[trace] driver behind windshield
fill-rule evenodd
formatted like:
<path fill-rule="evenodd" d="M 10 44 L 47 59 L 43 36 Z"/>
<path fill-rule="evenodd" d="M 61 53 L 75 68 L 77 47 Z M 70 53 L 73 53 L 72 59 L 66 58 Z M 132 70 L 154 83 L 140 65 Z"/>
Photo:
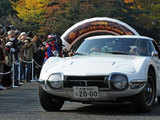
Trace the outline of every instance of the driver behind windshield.
<path fill-rule="evenodd" d="M 88 41 L 88 39 L 84 41 L 76 51 L 76 52 L 86 54 L 95 52 L 100 53 L 104 53 L 119 54 L 123 54 L 127 55 L 129 54 L 133 55 L 133 53 L 131 54 L 130 52 L 131 48 L 136 46 L 136 41 L 137 41 L 136 39 L 124 38 L 103 38 L 101 39 L 89 39 Z"/>
<path fill-rule="evenodd" d="M 101 52 L 101 46 L 97 45 L 95 45 L 95 46 L 90 48 L 89 53 L 97 52 Z"/>
<path fill-rule="evenodd" d="M 107 52 L 123 52 L 128 53 L 130 49 L 128 46 L 129 45 L 123 45 L 121 41 L 119 40 L 106 40 L 105 44 L 101 50 L 103 50 L 101 51 L 106 53 Z"/>
<path fill-rule="evenodd" d="M 101 51 L 105 53 L 108 52 L 112 52 L 114 49 L 116 45 L 116 41 L 114 40 L 106 40 L 103 47 L 102 46 Z"/>

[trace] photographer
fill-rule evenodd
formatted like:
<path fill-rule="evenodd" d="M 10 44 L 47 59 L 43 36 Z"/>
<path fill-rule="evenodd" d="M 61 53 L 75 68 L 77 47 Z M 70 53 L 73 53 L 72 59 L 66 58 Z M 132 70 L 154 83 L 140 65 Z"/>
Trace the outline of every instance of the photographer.
<path fill-rule="evenodd" d="M 21 58 L 24 62 L 25 70 L 26 71 L 24 75 L 26 81 L 27 79 L 27 82 L 31 82 L 32 78 L 32 61 L 35 49 L 33 44 L 30 38 L 27 38 L 24 42 L 24 44 L 22 48 L 21 49 Z"/>
<path fill-rule="evenodd" d="M 14 77 L 15 83 L 13 83 L 17 86 L 19 86 L 18 81 L 18 61 L 19 63 L 18 54 L 19 51 L 18 46 L 18 41 L 15 36 L 15 34 L 13 30 L 12 30 L 8 32 L 8 41 L 5 46 L 5 50 L 7 60 L 6 58 L 6 61 L 7 65 L 11 67 L 11 66 L 14 67 Z M 12 66 L 13 65 L 15 66 Z"/>
<path fill-rule="evenodd" d="M 49 58 L 54 56 L 55 57 L 59 56 L 58 46 L 57 41 L 56 35 L 50 34 L 52 35 L 48 35 L 48 36 L 45 47 L 45 55 L 44 62 Z"/>
<path fill-rule="evenodd" d="M 44 61 L 45 53 L 45 45 L 41 44 L 37 50 L 34 54 L 33 58 L 35 63 L 34 65 L 34 69 L 35 77 L 36 75 L 38 79 L 39 78 L 40 72 Z"/>

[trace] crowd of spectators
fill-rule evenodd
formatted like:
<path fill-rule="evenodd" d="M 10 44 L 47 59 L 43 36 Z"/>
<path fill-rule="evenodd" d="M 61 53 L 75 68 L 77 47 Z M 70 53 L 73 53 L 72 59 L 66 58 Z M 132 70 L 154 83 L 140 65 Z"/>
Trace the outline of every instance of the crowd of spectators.
<path fill-rule="evenodd" d="M 5 27 L 1 25 L 0 26 L 0 90 L 2 90 L 6 89 L 14 84 L 14 86 L 20 86 L 20 85 L 25 83 L 26 82 L 31 82 L 32 78 L 32 74 L 33 62 L 34 64 L 34 78 L 39 76 L 40 72 L 40 70 L 43 64 L 48 58 L 52 56 L 56 56 L 63 57 L 63 53 L 62 46 L 63 48 L 62 42 L 59 35 L 57 34 L 52 34 L 45 36 L 41 36 L 35 35 L 31 32 L 22 32 L 18 30 L 12 25 Z M 13 84 L 13 80 L 14 78 L 14 82 Z"/>

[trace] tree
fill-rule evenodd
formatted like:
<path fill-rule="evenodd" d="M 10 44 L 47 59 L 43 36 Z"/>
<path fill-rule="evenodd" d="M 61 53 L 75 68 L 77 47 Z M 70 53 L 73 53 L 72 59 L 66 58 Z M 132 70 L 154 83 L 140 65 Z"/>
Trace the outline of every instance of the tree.
<path fill-rule="evenodd" d="M 19 29 L 25 31 L 31 30 L 37 32 L 38 32 L 39 29 L 43 23 L 45 19 L 46 15 L 46 9 L 50 0 L 10 0 L 11 4 L 12 4 L 12 8 L 16 11 L 17 15 L 12 18 L 10 16 L 11 23 L 15 25 L 17 28 L 21 28 Z M 23 27 L 25 28 L 22 28 Z"/>
<path fill-rule="evenodd" d="M 62 33 L 69 27 L 68 24 L 69 20 L 67 20 L 67 14 L 69 14 L 69 11 L 71 7 L 70 4 L 70 0 L 51 0 L 49 3 L 48 7 L 47 5 L 46 15 L 45 19 L 44 24 L 40 29 L 40 34 L 46 34 L 53 33 L 57 32 Z"/>
<path fill-rule="evenodd" d="M 129 20 L 126 21 L 135 27 L 137 31 L 143 35 L 149 36 L 154 38 L 156 39 L 160 38 L 160 35 L 157 34 L 157 31 L 160 31 L 160 0 L 134 0 L 130 3 L 125 3 L 126 5 L 127 6 L 131 8 L 126 11 L 130 14 L 127 15 L 134 15 L 134 17 L 135 19 L 130 20 L 131 21 L 130 23 Z M 131 13 L 132 9 L 135 12 Z"/>
<path fill-rule="evenodd" d="M 10 2 L 7 0 L 1 0 L 0 5 L 0 16 L 7 16 L 12 13 L 13 13 L 13 10 L 12 10 Z"/>
<path fill-rule="evenodd" d="M 12 8 L 11 9 L 11 5 L 9 1 L 10 0 L 1 0 L 0 3 L 0 24 L 8 24 L 9 21 L 7 19 L 8 15 L 13 14 L 14 14 L 14 12 Z M 4 20 L 5 20 L 5 21 L 4 22 Z"/>
<path fill-rule="evenodd" d="M 17 11 L 17 15 L 20 20 L 26 28 L 27 30 L 30 27 L 41 34 L 45 34 L 57 32 L 61 33 L 61 34 L 74 24 L 82 20 L 87 19 L 93 17 L 109 17 L 121 20 L 127 23 L 136 29 L 139 33 L 143 35 L 147 35 L 152 32 L 156 30 L 159 30 L 160 17 L 160 5 L 159 0 L 146 0 L 91 0 L 19 0 L 14 1 L 12 0 L 12 4 L 13 8 Z M 148 35 L 155 36 L 156 31 L 154 34 L 150 34 Z"/>
<path fill-rule="evenodd" d="M 50 0 L 20 0 L 15 2 L 11 1 L 12 5 L 12 6 L 17 13 L 17 15 L 18 17 L 26 22 L 30 21 L 38 23 L 42 21 L 44 18 L 45 13 L 46 9 L 47 6 Z"/>

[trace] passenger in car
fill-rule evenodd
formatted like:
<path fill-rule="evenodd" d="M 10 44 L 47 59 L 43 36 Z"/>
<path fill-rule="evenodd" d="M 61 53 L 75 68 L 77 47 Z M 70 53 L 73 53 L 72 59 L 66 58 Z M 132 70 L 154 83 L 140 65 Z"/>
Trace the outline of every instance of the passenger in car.
<path fill-rule="evenodd" d="M 131 47 L 129 51 L 129 54 L 132 55 L 137 55 L 137 47 L 135 46 L 136 47 Z"/>

